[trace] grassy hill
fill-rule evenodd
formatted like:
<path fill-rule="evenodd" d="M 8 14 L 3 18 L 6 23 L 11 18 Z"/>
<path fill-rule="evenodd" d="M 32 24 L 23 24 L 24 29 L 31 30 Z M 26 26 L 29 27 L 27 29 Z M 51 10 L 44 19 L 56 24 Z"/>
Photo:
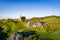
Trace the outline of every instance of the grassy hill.
<path fill-rule="evenodd" d="M 37 33 L 33 35 L 31 35 L 28 37 L 24 38 L 24 40 L 60 40 L 60 16 L 46 16 L 48 17 L 44 17 L 38 18 L 40 17 L 34 17 L 30 19 L 27 19 L 29 20 L 24 22 L 20 21 L 17 21 L 19 20 L 15 21 L 11 19 L 7 20 L 8 19 L 4 19 L 0 20 L 0 40 L 5 40 L 11 36 L 11 34 L 17 31 L 22 32 L 27 30 L 30 31 L 35 31 Z M 48 25 L 43 28 L 40 28 L 36 27 L 38 28 L 30 27 L 26 27 L 26 25 L 25 24 L 29 21 L 32 20 L 41 21 L 48 24 Z"/>

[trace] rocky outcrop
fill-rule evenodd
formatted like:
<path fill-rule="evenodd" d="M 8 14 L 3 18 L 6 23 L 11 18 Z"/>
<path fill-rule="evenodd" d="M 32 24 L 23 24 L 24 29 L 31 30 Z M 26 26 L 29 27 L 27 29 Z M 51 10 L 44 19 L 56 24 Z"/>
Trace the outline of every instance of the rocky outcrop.
<path fill-rule="evenodd" d="M 33 20 L 31 20 L 27 22 L 26 26 L 29 27 L 35 27 L 44 28 L 44 22 L 37 21 Z"/>
<path fill-rule="evenodd" d="M 16 32 L 11 35 L 12 36 L 7 39 L 8 40 L 24 40 L 25 37 L 29 37 L 31 35 L 35 35 L 36 34 L 35 31 L 24 31 L 22 32 Z"/>

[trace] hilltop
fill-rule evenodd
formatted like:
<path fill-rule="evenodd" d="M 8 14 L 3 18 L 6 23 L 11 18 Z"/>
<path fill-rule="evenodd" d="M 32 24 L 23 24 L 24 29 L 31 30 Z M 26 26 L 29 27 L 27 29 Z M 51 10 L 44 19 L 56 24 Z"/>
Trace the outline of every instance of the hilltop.
<path fill-rule="evenodd" d="M 0 34 L 1 32 L 0 36 L 0 40 L 5 40 L 11 36 L 11 34 L 17 31 L 19 32 L 23 32 L 28 30 L 29 31 L 35 31 L 37 33 L 26 38 L 23 39 L 27 40 L 31 40 L 29 39 L 34 40 L 60 40 L 60 16 L 48 16 L 46 17 L 34 17 L 30 19 L 25 20 L 27 19 L 24 20 L 26 21 L 20 21 L 17 19 L 18 20 L 8 19 L 1 19 L 0 22 Z M 39 21 L 41 25 L 44 25 L 43 28 L 39 28 L 37 25 L 37 27 L 29 26 L 31 27 L 26 27 L 26 24 L 30 21 L 33 20 L 33 22 L 34 26 L 36 22 L 36 26 Z M 44 24 L 41 23 L 42 21 L 43 23 Z M 32 38 L 34 39 L 31 39 Z"/>

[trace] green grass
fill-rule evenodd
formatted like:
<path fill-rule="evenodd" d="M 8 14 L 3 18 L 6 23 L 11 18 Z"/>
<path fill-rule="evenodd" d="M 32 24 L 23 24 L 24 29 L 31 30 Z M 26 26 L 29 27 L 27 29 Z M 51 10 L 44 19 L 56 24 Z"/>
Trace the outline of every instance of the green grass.
<path fill-rule="evenodd" d="M 25 38 L 24 40 L 60 40 L 60 16 L 49 16 L 47 17 L 39 18 L 35 18 L 29 19 L 32 20 L 37 20 L 42 21 L 49 24 L 47 25 L 49 26 L 43 27 L 45 28 L 40 28 L 28 27 L 25 26 L 26 22 L 24 22 L 20 21 L 22 22 L 18 21 L 6 20 L 0 20 L 0 35 L 3 36 L 3 38 L 1 37 L 0 36 L 0 40 L 6 40 L 4 39 L 6 37 L 7 38 L 11 36 L 11 34 L 17 31 L 22 32 L 27 30 L 31 31 L 35 31 L 37 33 L 35 34 Z M 2 31 L 2 29 L 3 29 L 3 30 Z M 2 34 L 3 35 L 1 35 L 1 34 Z M 28 20 L 28 21 L 29 21 L 29 20 Z"/>

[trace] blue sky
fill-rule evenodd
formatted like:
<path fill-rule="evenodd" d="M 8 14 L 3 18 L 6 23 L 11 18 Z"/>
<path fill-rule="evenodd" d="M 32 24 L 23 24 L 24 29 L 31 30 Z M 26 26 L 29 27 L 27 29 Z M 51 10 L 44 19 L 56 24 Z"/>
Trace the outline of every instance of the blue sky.
<path fill-rule="evenodd" d="M 3 18 L 18 18 L 20 15 L 25 16 L 28 18 L 35 17 L 41 17 L 53 15 L 60 16 L 60 0 L 0 0 L 0 19 Z"/>

